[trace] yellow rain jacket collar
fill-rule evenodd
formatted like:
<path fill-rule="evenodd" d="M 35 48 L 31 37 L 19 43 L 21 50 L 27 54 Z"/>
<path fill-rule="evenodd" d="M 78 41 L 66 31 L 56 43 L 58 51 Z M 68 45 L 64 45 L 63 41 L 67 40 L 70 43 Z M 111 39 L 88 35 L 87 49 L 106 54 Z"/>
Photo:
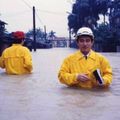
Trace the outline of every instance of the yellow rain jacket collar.
<path fill-rule="evenodd" d="M 76 59 L 79 60 L 83 58 L 84 56 L 82 52 L 81 51 L 77 51 L 76 54 Z M 88 57 L 89 58 L 93 59 L 94 61 L 95 59 L 95 52 L 92 50 L 90 50 Z"/>

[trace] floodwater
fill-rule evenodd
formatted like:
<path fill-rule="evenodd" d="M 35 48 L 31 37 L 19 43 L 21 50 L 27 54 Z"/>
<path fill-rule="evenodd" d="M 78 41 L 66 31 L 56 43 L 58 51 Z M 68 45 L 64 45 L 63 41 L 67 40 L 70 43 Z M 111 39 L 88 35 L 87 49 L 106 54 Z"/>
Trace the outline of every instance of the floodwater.
<path fill-rule="evenodd" d="M 34 68 L 33 73 L 29 75 L 6 75 L 4 71 L 0 68 L 0 120 L 120 120 L 120 63 L 120 53 L 103 53 L 109 60 L 112 66 L 114 75 L 112 84 L 109 89 L 96 89 L 88 90 L 73 88 L 66 87 L 65 85 L 59 83 L 57 76 L 60 66 L 64 58 L 69 54 L 75 51 L 75 49 L 65 48 L 54 48 L 52 49 L 41 49 L 36 52 L 32 52 Z"/>

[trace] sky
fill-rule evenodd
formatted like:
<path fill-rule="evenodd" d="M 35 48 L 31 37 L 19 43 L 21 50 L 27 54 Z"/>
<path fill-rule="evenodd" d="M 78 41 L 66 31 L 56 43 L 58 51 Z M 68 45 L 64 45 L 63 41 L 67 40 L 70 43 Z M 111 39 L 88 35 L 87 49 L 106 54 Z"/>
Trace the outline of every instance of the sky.
<path fill-rule="evenodd" d="M 0 20 L 1 20 L 7 23 L 6 28 L 8 32 L 12 32 L 14 31 L 21 30 L 25 32 L 27 32 L 31 29 L 33 28 L 33 21 L 32 10 L 33 6 L 35 6 L 36 14 L 36 28 L 40 28 L 43 30 L 44 30 L 44 26 L 46 26 L 46 31 L 47 33 L 51 31 L 52 30 L 56 32 L 56 36 L 61 37 L 68 37 L 68 22 L 67 18 L 68 14 L 67 12 L 71 12 L 73 0 L 0 0 Z"/>

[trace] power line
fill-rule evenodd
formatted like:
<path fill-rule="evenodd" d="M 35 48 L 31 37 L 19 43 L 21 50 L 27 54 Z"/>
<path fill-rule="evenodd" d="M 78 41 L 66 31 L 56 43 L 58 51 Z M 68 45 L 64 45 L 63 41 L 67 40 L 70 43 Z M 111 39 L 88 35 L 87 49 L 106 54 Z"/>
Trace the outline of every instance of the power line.
<path fill-rule="evenodd" d="M 36 15 L 39 21 L 42 25 L 44 25 L 42 21 L 36 11 Z"/>
<path fill-rule="evenodd" d="M 35 9 L 42 12 L 46 12 L 46 13 L 59 15 L 64 15 L 66 13 L 62 12 L 57 12 L 44 10 L 39 9 Z M 20 0 L 22 1 L 31 9 L 33 8 L 24 0 Z"/>
<path fill-rule="evenodd" d="M 44 10 L 36 9 L 36 11 L 39 11 L 51 14 L 58 15 L 62 15 L 66 13 L 58 12 L 50 11 Z M 23 2 L 24 2 L 25 5 L 31 9 L 32 9 L 31 5 L 29 4 L 27 4 L 29 3 L 24 0 L 20 0 Z M 38 20 L 42 25 L 44 25 L 37 12 L 35 13 Z"/>
<path fill-rule="evenodd" d="M 5 14 L 5 13 L 2 15 L 0 16 L 4 16 L 8 18 L 12 17 L 16 17 L 17 16 L 27 14 L 25 13 L 32 12 L 30 10 L 27 10 L 18 12 L 14 13 L 9 14 L 11 13 L 8 14 Z M 23 13 L 24 13 L 25 14 L 23 14 Z"/>
<path fill-rule="evenodd" d="M 43 25 L 43 23 L 38 14 L 36 13 L 38 12 L 35 13 L 40 23 Z M 31 10 L 32 8 L 25 0 L 22 0 Z"/>
<path fill-rule="evenodd" d="M 20 0 L 22 1 L 31 9 L 33 8 L 24 0 Z"/>
<path fill-rule="evenodd" d="M 29 1 L 32 3 L 34 1 L 32 0 L 26 0 Z"/>
<path fill-rule="evenodd" d="M 42 12 L 45 12 L 51 14 L 61 15 L 65 15 L 65 13 L 63 12 L 57 12 L 44 10 L 39 9 L 35 9 Z"/>

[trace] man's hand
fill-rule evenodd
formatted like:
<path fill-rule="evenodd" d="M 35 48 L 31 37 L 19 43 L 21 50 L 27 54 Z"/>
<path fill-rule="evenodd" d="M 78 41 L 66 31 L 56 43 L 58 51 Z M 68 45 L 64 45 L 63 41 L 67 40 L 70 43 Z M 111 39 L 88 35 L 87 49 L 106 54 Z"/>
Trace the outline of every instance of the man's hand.
<path fill-rule="evenodd" d="M 87 75 L 88 74 L 78 74 L 77 77 L 77 81 L 85 82 L 89 80 L 90 80 Z"/>

